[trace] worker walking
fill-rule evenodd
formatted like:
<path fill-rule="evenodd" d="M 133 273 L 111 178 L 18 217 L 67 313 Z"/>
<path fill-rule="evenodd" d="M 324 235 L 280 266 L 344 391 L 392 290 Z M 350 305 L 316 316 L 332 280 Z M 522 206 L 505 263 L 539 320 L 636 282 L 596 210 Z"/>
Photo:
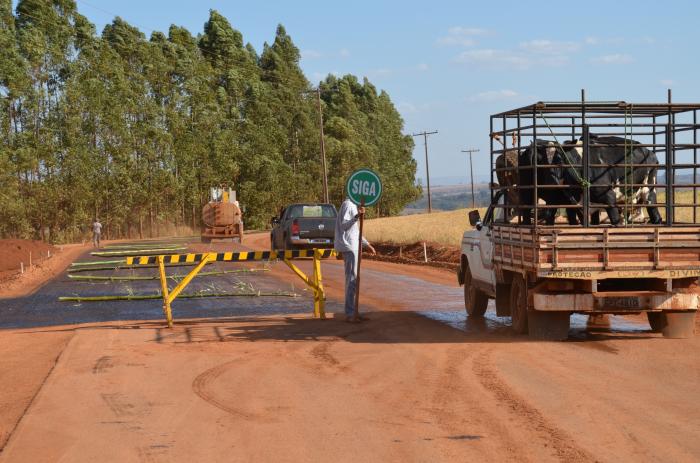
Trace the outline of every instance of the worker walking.
<path fill-rule="evenodd" d="M 101 247 L 100 246 L 101 231 L 102 225 L 97 217 L 95 220 L 93 224 L 92 223 L 93 235 L 93 246 L 97 248 Z"/>
<path fill-rule="evenodd" d="M 358 221 L 365 212 L 364 206 L 359 208 L 349 199 L 345 199 L 340 208 L 337 218 L 335 228 L 334 248 L 337 252 L 341 253 L 344 261 L 345 279 L 345 304 L 344 309 L 347 322 L 357 322 L 367 319 L 364 317 L 354 318 L 355 297 L 356 289 L 358 256 L 360 235 Z M 361 237 L 363 248 L 367 248 L 373 256 L 376 252 L 372 245 L 363 237 Z"/>

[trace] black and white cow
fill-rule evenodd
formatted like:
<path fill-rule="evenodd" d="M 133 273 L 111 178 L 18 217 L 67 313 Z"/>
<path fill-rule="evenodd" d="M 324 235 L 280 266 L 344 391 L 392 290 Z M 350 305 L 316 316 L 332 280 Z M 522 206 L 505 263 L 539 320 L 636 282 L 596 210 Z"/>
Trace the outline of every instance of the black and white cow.
<path fill-rule="evenodd" d="M 537 140 L 518 154 L 519 204 L 523 206 L 534 206 L 535 202 L 541 199 L 548 205 L 578 205 L 578 199 L 574 188 L 567 188 L 565 181 L 564 165 L 559 154 L 561 150 L 554 142 L 543 140 Z M 542 218 L 547 225 L 553 225 L 556 217 L 556 208 L 545 208 L 538 219 Z M 529 226 L 532 222 L 532 209 L 528 207 L 520 207 L 519 212 L 522 224 Z M 577 219 L 582 220 L 582 212 L 575 208 L 567 208 L 567 218 L 572 225 L 577 223 Z M 535 170 L 537 177 L 537 198 L 534 190 Z M 537 168 L 533 168 L 536 160 Z"/>
<path fill-rule="evenodd" d="M 648 205 L 656 203 L 656 193 L 655 189 L 658 161 L 656 154 L 636 141 L 612 136 L 598 136 L 591 134 L 589 160 L 590 187 L 589 192 L 591 204 L 598 203 L 605 209 L 612 225 L 619 225 L 621 220 L 618 206 L 625 203 L 633 213 L 633 217 L 626 217 L 630 221 L 637 221 L 643 218 L 640 205 L 646 204 L 650 223 L 660 224 L 662 219 L 657 207 Z M 578 185 L 582 176 L 581 167 L 572 168 L 571 165 L 581 165 L 583 153 L 583 142 L 579 140 L 574 143 L 565 143 L 553 161 L 562 165 L 562 175 L 561 182 L 568 185 Z M 592 213 L 591 223 L 595 225 L 600 224 L 600 210 Z M 577 188 L 571 191 L 578 203 L 581 198 L 581 189 Z M 625 164 L 646 164 L 639 167 L 625 167 Z M 624 185 L 641 185 L 628 187 Z"/>

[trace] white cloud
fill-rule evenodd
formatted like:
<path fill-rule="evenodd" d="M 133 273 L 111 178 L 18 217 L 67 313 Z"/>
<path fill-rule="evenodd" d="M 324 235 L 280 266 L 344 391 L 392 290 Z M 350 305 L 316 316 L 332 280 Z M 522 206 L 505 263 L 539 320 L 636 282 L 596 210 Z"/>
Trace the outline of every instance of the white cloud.
<path fill-rule="evenodd" d="M 429 66 L 425 63 L 420 63 L 419 65 L 418 63 L 417 70 L 423 72 L 424 72 L 429 70 Z"/>
<path fill-rule="evenodd" d="M 449 46 L 456 45 L 464 47 L 471 47 L 476 45 L 478 43 L 473 38 L 467 37 L 449 36 L 445 36 L 447 37 L 442 37 L 437 40 L 437 44 Z"/>
<path fill-rule="evenodd" d="M 509 89 L 501 89 L 503 90 L 487 91 L 478 93 L 467 98 L 467 101 L 474 102 L 488 102 L 505 100 L 514 98 L 520 95 L 517 92 Z"/>
<path fill-rule="evenodd" d="M 630 40 L 620 37 L 604 37 L 592 36 L 588 36 L 584 39 L 583 43 L 588 46 L 609 45 L 620 45 Z"/>
<path fill-rule="evenodd" d="M 529 57 L 522 53 L 514 52 L 506 50 L 488 49 L 478 49 L 461 52 L 455 59 L 456 62 L 474 64 L 479 66 L 495 68 L 503 68 L 523 70 L 530 68 L 534 63 Z"/>
<path fill-rule="evenodd" d="M 448 29 L 448 35 L 436 39 L 439 45 L 452 46 L 473 47 L 477 43 L 474 37 L 484 35 L 488 33 L 487 29 L 476 28 L 472 28 L 456 26 Z"/>
<path fill-rule="evenodd" d="M 628 64 L 633 62 L 634 60 L 631 55 L 625 54 L 621 54 L 613 54 L 605 55 L 597 57 L 591 59 L 591 62 L 595 64 L 611 65 L 618 64 Z"/>
<path fill-rule="evenodd" d="M 339 50 L 338 55 L 342 58 L 346 58 L 350 56 L 350 52 L 347 48 L 343 48 Z"/>
<path fill-rule="evenodd" d="M 667 87 L 671 87 L 675 85 L 676 83 L 674 80 L 670 79 L 662 79 L 661 81 L 660 79 L 660 84 Z"/>
<path fill-rule="evenodd" d="M 536 54 L 562 54 L 575 52 L 580 49 L 580 44 L 575 42 L 565 41 L 556 41 L 541 39 L 537 39 L 519 43 L 519 48 L 528 52 Z"/>
<path fill-rule="evenodd" d="M 471 36 L 484 35 L 488 33 L 488 30 L 481 28 L 455 26 L 447 30 L 450 35 L 466 35 Z"/>
<path fill-rule="evenodd" d="M 301 54 L 302 59 L 317 59 L 322 57 L 324 55 L 320 52 L 315 50 L 303 50 L 302 49 Z"/>

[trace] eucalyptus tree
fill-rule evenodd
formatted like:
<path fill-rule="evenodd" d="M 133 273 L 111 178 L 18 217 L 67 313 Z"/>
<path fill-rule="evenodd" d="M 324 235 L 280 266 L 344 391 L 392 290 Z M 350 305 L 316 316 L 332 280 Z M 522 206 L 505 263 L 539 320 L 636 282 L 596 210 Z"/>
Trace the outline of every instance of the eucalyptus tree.
<path fill-rule="evenodd" d="M 97 35 L 94 26 L 78 12 L 74 0 L 19 0 L 13 15 L 12 0 L 0 0 L 0 236 L 38 237 L 61 241 L 75 240 L 86 234 L 89 222 L 99 214 L 109 237 L 158 234 L 160 223 L 189 224 L 196 230 L 208 187 L 220 183 L 236 184 L 248 227 L 264 227 L 269 216 L 287 202 L 319 200 L 321 193 L 318 110 L 313 89 L 301 68 L 299 50 L 283 26 L 278 25 L 272 44 L 264 44 L 260 55 L 222 15 L 212 10 L 201 34 L 195 36 L 184 28 L 172 25 L 167 34 L 152 32 L 150 37 L 118 16 Z M 416 166 L 411 157 L 412 139 L 402 134 L 403 122 L 387 94 L 353 76 L 329 77 L 320 85 L 325 124 L 331 198 L 339 203 L 345 178 L 355 167 L 368 166 L 379 170 L 387 187 L 379 210 L 381 214 L 397 213 L 419 193 L 413 182 Z"/>

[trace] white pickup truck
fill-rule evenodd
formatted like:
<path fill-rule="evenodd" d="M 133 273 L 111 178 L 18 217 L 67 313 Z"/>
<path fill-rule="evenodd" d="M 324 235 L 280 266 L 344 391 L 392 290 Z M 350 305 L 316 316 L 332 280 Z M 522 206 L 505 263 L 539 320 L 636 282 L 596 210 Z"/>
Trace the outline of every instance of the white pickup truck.
<path fill-rule="evenodd" d="M 693 336 L 695 314 L 700 304 L 698 257 L 700 253 L 700 229 L 696 227 L 653 227 L 623 228 L 522 225 L 502 220 L 504 208 L 491 205 L 482 219 L 477 209 L 469 212 L 470 223 L 474 228 L 464 233 L 461 246 L 461 262 L 458 279 L 464 290 L 465 307 L 469 317 L 484 317 L 490 299 L 495 299 L 496 315 L 511 316 L 513 331 L 539 339 L 562 340 L 567 338 L 571 313 L 636 315 L 645 311 L 652 330 L 661 332 L 666 337 L 680 338 Z M 499 204 L 500 192 L 495 195 L 494 203 Z"/>

